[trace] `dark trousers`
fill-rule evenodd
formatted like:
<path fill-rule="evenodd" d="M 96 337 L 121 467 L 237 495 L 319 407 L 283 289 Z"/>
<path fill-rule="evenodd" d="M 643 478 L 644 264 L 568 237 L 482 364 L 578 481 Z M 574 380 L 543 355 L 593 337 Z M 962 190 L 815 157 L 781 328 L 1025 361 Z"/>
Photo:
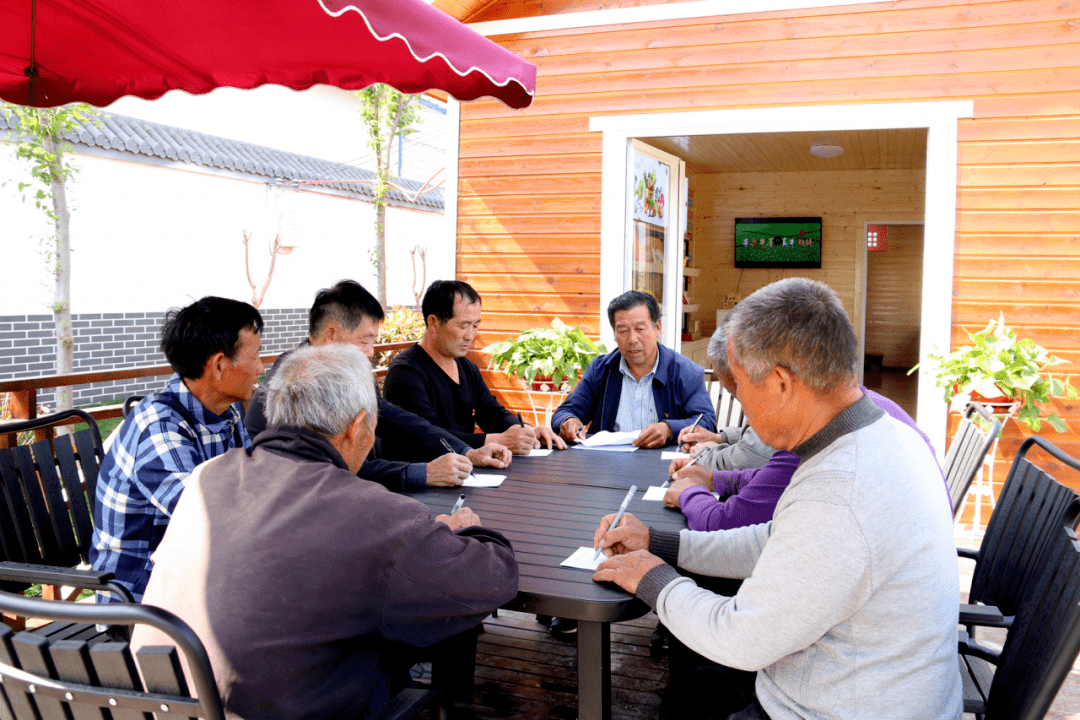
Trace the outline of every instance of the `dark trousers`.
<path fill-rule="evenodd" d="M 663 697 L 660 710 L 660 720 L 769 720 L 758 702 L 755 693 L 756 672 L 743 671 L 717 664 L 690 649 L 673 635 L 669 640 L 669 668 L 670 680 Z M 719 594 L 731 597 L 737 593 L 742 581 L 719 578 L 710 578 L 688 574 L 701 586 Z"/>

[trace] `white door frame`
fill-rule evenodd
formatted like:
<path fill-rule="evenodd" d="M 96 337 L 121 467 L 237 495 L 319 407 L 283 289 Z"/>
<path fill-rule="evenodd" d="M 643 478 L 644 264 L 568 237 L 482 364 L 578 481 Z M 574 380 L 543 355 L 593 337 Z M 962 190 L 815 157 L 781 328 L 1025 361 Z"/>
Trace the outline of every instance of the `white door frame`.
<path fill-rule="evenodd" d="M 640 137 L 805 131 L 818 132 L 865 129 L 928 128 L 925 194 L 923 278 L 919 360 L 924 362 L 930 352 L 948 352 L 951 340 L 951 313 L 941 310 L 952 306 L 953 258 L 955 235 L 958 118 L 973 116 L 973 101 L 947 101 L 942 102 L 782 107 L 590 117 L 590 131 L 602 133 L 602 174 L 600 309 L 624 290 L 627 144 L 631 138 Z M 941 458 L 944 454 L 948 415 L 930 374 L 922 373 L 919 380 L 917 412 L 921 429 L 929 436 Z M 613 333 L 601 316 L 601 339 L 613 344 Z"/>

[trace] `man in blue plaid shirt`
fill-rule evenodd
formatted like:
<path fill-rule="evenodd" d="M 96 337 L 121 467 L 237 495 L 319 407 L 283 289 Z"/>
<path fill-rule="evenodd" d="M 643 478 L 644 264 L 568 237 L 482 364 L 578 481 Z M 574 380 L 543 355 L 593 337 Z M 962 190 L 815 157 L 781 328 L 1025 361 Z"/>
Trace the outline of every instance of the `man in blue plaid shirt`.
<path fill-rule="evenodd" d="M 249 401 L 263 366 L 259 356 L 263 322 L 258 310 L 247 303 L 209 296 L 186 307 L 168 311 L 162 330 L 161 349 L 175 371 L 163 391 L 148 396 L 136 405 L 120 427 L 118 435 L 101 465 L 94 501 L 95 526 L 89 558 L 95 570 L 113 572 L 116 582 L 128 588 L 137 601 L 141 600 L 152 568 L 150 556 L 159 544 L 189 474 L 199 464 L 235 447 L 252 448 L 243 423 L 243 403 Z M 99 594 L 98 601 L 118 601 L 115 597 Z"/>

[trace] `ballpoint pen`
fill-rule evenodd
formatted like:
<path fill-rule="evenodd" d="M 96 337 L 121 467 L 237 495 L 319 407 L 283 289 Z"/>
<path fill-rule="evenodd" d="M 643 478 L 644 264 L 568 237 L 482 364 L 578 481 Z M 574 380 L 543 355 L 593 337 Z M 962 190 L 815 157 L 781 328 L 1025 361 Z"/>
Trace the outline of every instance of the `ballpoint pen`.
<path fill-rule="evenodd" d="M 700 455 L 694 455 L 689 462 L 680 469 L 688 468 L 694 465 L 698 462 Z M 663 488 L 667 488 L 670 484 L 672 478 L 670 477 L 659 487 Z"/>
<path fill-rule="evenodd" d="M 456 452 L 445 438 L 440 438 L 441 443 L 448 452 L 452 454 L 456 454 Z"/>
<path fill-rule="evenodd" d="M 627 508 L 637 489 L 636 485 L 632 485 L 619 508 L 609 528 L 610 529 L 617 526 Z M 597 548 L 592 561 L 594 562 L 598 559 L 602 552 L 602 548 Z"/>
<path fill-rule="evenodd" d="M 690 425 L 684 434 L 680 433 L 680 437 L 687 435 L 693 431 L 698 425 L 703 416 L 703 413 L 699 413 L 699 414 L 692 424 Z"/>
<path fill-rule="evenodd" d="M 465 494 L 461 494 L 452 509 L 450 515 L 452 515 L 459 511 L 463 506 L 465 502 L 466 498 Z"/>

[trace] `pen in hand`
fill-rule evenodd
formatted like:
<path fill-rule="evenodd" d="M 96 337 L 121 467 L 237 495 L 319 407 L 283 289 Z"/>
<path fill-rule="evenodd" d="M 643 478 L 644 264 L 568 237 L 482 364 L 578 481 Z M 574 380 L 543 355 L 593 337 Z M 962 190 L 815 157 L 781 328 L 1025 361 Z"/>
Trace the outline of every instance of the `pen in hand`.
<path fill-rule="evenodd" d="M 450 515 L 452 515 L 459 511 L 463 506 L 465 502 L 466 498 L 465 494 L 463 492 L 459 497 L 452 509 Z"/>
<path fill-rule="evenodd" d="M 453 448 L 445 438 L 440 438 L 440 441 L 444 448 L 451 454 L 456 454 L 456 452 Z"/>
<path fill-rule="evenodd" d="M 680 469 L 691 467 L 697 463 L 699 459 L 700 455 L 694 455 L 689 462 Z M 659 487 L 663 488 L 667 488 L 670 484 L 672 478 L 670 477 Z"/>
<path fill-rule="evenodd" d="M 518 419 L 521 427 L 525 427 L 526 426 L 524 422 L 520 412 L 516 414 Z"/>
<path fill-rule="evenodd" d="M 627 508 L 637 489 L 636 485 L 632 485 L 619 508 L 608 530 L 617 526 Z M 594 563 L 600 556 L 603 549 L 598 547 L 593 558 Z"/>

